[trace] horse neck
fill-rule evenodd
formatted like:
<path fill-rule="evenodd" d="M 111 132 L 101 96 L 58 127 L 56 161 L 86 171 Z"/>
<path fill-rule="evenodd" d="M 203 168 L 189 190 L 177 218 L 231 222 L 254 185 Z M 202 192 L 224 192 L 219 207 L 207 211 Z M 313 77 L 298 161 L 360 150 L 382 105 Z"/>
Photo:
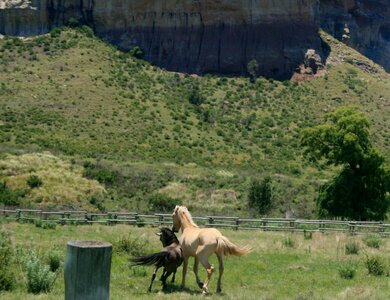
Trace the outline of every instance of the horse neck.
<path fill-rule="evenodd" d="M 185 229 L 192 228 L 196 228 L 198 227 L 193 225 L 186 215 L 183 215 L 180 220 L 181 224 L 181 229 L 182 233 L 183 233 Z"/>
<path fill-rule="evenodd" d="M 166 247 L 173 244 L 179 244 L 179 240 L 177 239 L 176 234 L 175 236 L 174 234 L 170 236 L 163 239 L 162 244 L 163 242 L 163 247 Z"/>

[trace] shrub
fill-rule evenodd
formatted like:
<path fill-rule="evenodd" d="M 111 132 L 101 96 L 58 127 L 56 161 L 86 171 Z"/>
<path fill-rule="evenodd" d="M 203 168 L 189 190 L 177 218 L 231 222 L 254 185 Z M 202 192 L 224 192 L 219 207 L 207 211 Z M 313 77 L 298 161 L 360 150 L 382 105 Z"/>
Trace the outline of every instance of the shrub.
<path fill-rule="evenodd" d="M 366 266 L 369 274 L 377 276 L 386 275 L 388 275 L 388 264 L 384 257 L 377 255 L 376 255 L 369 257 L 367 256 L 365 263 Z"/>
<path fill-rule="evenodd" d="M 79 20 L 73 17 L 72 17 L 68 20 L 67 24 L 68 22 L 68 26 L 74 28 L 79 26 L 80 24 Z"/>
<path fill-rule="evenodd" d="M 59 37 L 61 33 L 62 29 L 57 27 L 55 28 L 53 28 L 50 33 L 51 37 L 54 38 Z"/>
<path fill-rule="evenodd" d="M 351 261 L 346 261 L 348 262 L 341 263 L 338 268 L 338 271 L 341 278 L 348 279 L 352 279 L 355 277 L 356 273 L 356 265 L 355 263 Z"/>
<path fill-rule="evenodd" d="M 180 205 L 181 204 L 181 200 L 175 199 L 163 194 L 158 193 L 154 193 L 149 199 L 149 203 L 152 210 L 156 212 L 170 212 L 174 209 L 176 205 Z"/>
<path fill-rule="evenodd" d="M 42 227 L 44 229 L 56 229 L 56 223 L 52 222 L 43 222 Z"/>
<path fill-rule="evenodd" d="M 287 238 L 286 236 L 283 240 L 283 245 L 286 247 L 291 248 L 295 247 L 295 242 L 293 238 L 289 236 Z"/>
<path fill-rule="evenodd" d="M 119 253 L 124 253 L 122 252 L 129 254 L 133 256 L 139 256 L 143 255 L 148 252 L 149 245 L 149 241 L 143 236 L 135 236 L 131 234 L 128 235 L 120 237 L 117 241 L 113 243 L 115 251 Z"/>
<path fill-rule="evenodd" d="M 23 195 L 24 194 L 23 192 L 18 190 L 16 191 L 9 189 L 5 181 L 1 182 L 0 183 L 0 203 L 2 203 L 5 205 L 19 205 L 20 203 L 20 199 Z"/>
<path fill-rule="evenodd" d="M 359 253 L 360 247 L 359 243 L 356 241 L 348 241 L 345 246 L 345 254 L 349 255 L 353 254 L 357 255 Z"/>
<path fill-rule="evenodd" d="M 50 251 L 48 255 L 48 262 L 50 269 L 50 271 L 55 272 L 59 269 L 61 265 L 62 259 L 61 253 L 57 251 Z"/>
<path fill-rule="evenodd" d="M 311 240 L 312 238 L 313 232 L 309 231 L 308 232 L 305 228 L 303 232 L 304 234 L 304 239 L 307 240 Z"/>
<path fill-rule="evenodd" d="M 248 195 L 249 201 L 249 206 L 256 209 L 260 214 L 265 214 L 269 212 L 271 208 L 272 202 L 272 182 L 271 177 L 267 176 L 261 181 L 256 179 L 252 180 Z"/>
<path fill-rule="evenodd" d="M 55 278 L 55 273 L 51 272 L 48 266 L 42 263 L 40 259 L 33 253 L 26 261 L 26 266 L 25 266 L 27 273 L 27 286 L 28 292 L 36 294 L 43 292 L 50 292 L 54 284 Z"/>
<path fill-rule="evenodd" d="M 90 179 L 94 179 L 100 182 L 105 184 L 110 185 L 114 184 L 117 180 L 119 175 L 117 171 L 109 169 L 109 168 L 99 164 L 94 164 L 88 161 L 84 162 L 84 169 L 83 176 Z"/>
<path fill-rule="evenodd" d="M 200 88 L 198 84 L 194 84 L 196 85 L 192 86 L 188 97 L 188 101 L 192 104 L 198 106 L 205 102 L 205 100 L 203 96 L 201 95 Z"/>
<path fill-rule="evenodd" d="M 8 235 L 4 232 L 0 230 L 0 291 L 5 291 L 13 289 L 14 278 L 14 274 L 12 273 L 11 266 L 13 255 L 13 251 L 10 239 Z"/>
<path fill-rule="evenodd" d="M 139 59 L 142 59 L 144 57 L 145 53 L 140 47 L 136 46 L 132 48 L 129 52 L 130 55 Z"/>
<path fill-rule="evenodd" d="M 32 175 L 28 177 L 27 181 L 27 185 L 31 188 L 34 189 L 32 188 L 37 188 L 43 185 L 43 183 L 41 179 L 37 176 L 36 175 Z"/>
<path fill-rule="evenodd" d="M 379 249 L 380 246 L 382 242 L 380 237 L 376 235 L 368 235 L 364 240 L 365 244 L 369 247 L 372 248 Z"/>

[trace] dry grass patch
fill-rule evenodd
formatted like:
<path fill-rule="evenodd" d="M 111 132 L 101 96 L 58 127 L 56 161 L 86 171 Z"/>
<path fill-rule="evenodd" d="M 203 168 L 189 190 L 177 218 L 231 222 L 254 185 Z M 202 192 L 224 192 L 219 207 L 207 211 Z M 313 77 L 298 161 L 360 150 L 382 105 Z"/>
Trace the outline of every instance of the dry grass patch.
<path fill-rule="evenodd" d="M 17 189 L 26 191 L 25 199 L 44 207 L 65 207 L 77 209 L 83 209 L 94 210 L 93 206 L 89 204 L 88 199 L 93 196 L 102 196 L 105 192 L 104 187 L 96 181 L 87 179 L 82 176 L 83 169 L 47 152 L 42 153 L 31 153 L 18 156 L 14 155 L 9 155 L 0 161 L 0 180 L 5 180 L 11 189 Z M 37 176 L 43 183 L 40 187 L 34 188 L 30 188 L 27 183 L 28 178 L 33 175 Z"/>

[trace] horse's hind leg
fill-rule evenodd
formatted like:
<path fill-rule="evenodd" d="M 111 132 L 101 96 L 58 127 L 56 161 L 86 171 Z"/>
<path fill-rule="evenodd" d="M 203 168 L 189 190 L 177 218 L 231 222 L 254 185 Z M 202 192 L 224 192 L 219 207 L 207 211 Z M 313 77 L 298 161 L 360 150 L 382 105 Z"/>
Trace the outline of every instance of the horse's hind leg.
<path fill-rule="evenodd" d="M 172 280 L 171 278 L 171 283 L 174 283 L 175 281 L 175 277 L 177 268 L 173 273 Z"/>
<path fill-rule="evenodd" d="M 207 257 L 202 257 L 201 256 L 200 261 L 202 264 L 206 269 L 207 273 L 207 277 L 204 283 L 203 288 L 203 294 L 208 294 L 208 287 L 213 271 L 214 273 L 214 268 L 209 262 Z"/>
<path fill-rule="evenodd" d="M 152 278 L 149 286 L 148 291 L 151 292 L 153 282 L 156 276 L 156 275 L 158 268 L 158 267 L 156 266 L 153 271 Z"/>
<path fill-rule="evenodd" d="M 199 287 L 200 288 L 202 289 L 203 288 L 203 284 L 200 279 L 198 275 L 199 260 L 196 256 L 195 259 L 195 260 L 193 268 L 194 273 L 196 277 L 196 281 Z"/>
<path fill-rule="evenodd" d="M 219 274 L 217 286 L 217 293 L 220 293 L 222 291 L 221 286 L 221 281 L 224 270 L 223 258 L 222 254 L 216 254 L 218 259 L 219 265 Z"/>
<path fill-rule="evenodd" d="M 161 278 L 162 283 L 163 287 L 163 289 L 166 289 L 166 281 L 168 277 L 169 277 L 172 272 L 170 271 L 166 271 L 164 268 L 164 272 Z"/>

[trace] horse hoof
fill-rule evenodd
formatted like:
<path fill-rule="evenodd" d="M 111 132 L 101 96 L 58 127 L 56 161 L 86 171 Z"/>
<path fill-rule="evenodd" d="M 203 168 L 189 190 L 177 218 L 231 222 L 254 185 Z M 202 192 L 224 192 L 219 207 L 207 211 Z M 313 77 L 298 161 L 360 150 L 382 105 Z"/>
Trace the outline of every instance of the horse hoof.
<path fill-rule="evenodd" d="M 222 289 L 221 288 L 217 288 L 216 292 L 219 293 L 223 292 L 222 291 Z"/>
<path fill-rule="evenodd" d="M 203 289 L 204 284 L 202 282 L 198 282 L 198 287 L 202 289 Z"/>

